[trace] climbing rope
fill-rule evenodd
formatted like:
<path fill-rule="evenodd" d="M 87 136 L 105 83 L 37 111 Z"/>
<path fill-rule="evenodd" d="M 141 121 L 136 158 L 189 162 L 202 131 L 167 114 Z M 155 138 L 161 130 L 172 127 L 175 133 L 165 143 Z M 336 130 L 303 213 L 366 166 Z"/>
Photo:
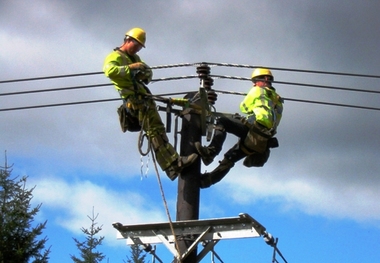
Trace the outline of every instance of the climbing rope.
<path fill-rule="evenodd" d="M 147 118 L 147 114 L 145 114 L 141 124 L 141 129 L 139 133 L 138 145 L 138 149 L 141 155 L 141 158 L 151 153 L 154 166 L 157 177 L 158 182 L 162 199 L 164 204 L 165 209 L 169 222 L 170 228 L 172 232 L 174 240 L 176 250 L 178 254 L 179 263 L 181 263 L 180 251 L 176 237 L 172 221 L 168 207 L 163 188 L 160 176 L 158 169 L 156 160 L 152 144 L 151 145 L 151 140 L 147 134 L 145 133 L 143 128 L 146 124 L 147 129 L 149 129 L 149 118 Z M 142 149 L 144 139 L 147 139 L 148 143 L 147 150 L 145 153 Z M 143 163 L 141 160 L 141 176 L 143 172 L 142 171 Z M 148 110 L 150 106 L 147 106 L 146 110 Z"/>
<path fill-rule="evenodd" d="M 152 146 L 150 146 L 150 152 L 152 153 L 152 157 L 154 165 L 160 190 L 161 195 L 164 205 L 165 209 L 168 219 L 170 227 L 174 240 L 175 248 L 177 252 L 178 256 L 179 263 L 182 263 L 179 246 L 177 240 L 174 229 L 173 224 L 168 207 L 168 205 L 165 196 L 161 180 L 156 161 Z"/>
<path fill-rule="evenodd" d="M 144 165 L 143 157 L 148 155 L 148 159 L 146 165 L 145 176 L 146 178 L 149 170 L 149 165 L 148 165 L 150 161 L 149 157 L 149 153 L 150 145 L 151 142 L 148 136 L 144 131 L 143 129 L 146 118 L 147 120 L 146 115 L 145 115 L 141 124 L 141 129 L 139 133 L 138 142 L 138 148 L 140 155 L 140 169 L 141 179 L 143 179 L 144 175 L 143 169 Z M 146 152 L 145 153 L 142 149 L 144 143 L 144 139 L 148 140 L 148 144 Z"/>
<path fill-rule="evenodd" d="M 144 120 L 142 122 L 141 127 L 142 127 L 139 133 L 138 143 L 138 147 L 139 153 L 143 156 L 145 156 L 149 154 L 149 151 L 151 142 L 148 136 L 144 131 L 143 129 L 146 116 L 144 116 Z M 144 143 L 144 139 L 147 139 L 148 143 L 147 149 L 145 153 L 142 148 Z"/>

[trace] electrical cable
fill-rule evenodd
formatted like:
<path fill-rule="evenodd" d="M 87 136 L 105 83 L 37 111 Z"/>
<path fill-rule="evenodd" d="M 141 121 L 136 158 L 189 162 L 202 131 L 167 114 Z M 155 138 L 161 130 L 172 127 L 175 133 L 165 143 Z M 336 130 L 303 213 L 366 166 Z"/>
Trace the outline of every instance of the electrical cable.
<path fill-rule="evenodd" d="M 376 78 L 380 78 L 380 75 L 362 74 L 351 73 L 335 72 L 324 71 L 312 70 L 307 70 L 288 68 L 273 67 L 258 65 L 253 66 L 251 65 L 232 64 L 228 63 L 210 63 L 204 62 L 205 64 L 217 66 L 235 67 L 242 68 L 267 68 L 271 70 L 286 71 L 302 73 L 322 74 L 331 75 L 346 76 L 357 77 Z"/>
<path fill-rule="evenodd" d="M 103 74 L 105 73 L 101 71 L 99 72 L 90 72 L 84 73 L 68 74 L 62 75 L 46 76 L 42 77 L 26 78 L 16 79 L 4 80 L 0 81 L 0 84 L 18 82 L 32 81 L 39 80 L 43 80 L 59 78 L 65 78 L 83 76 L 96 75 Z M 195 66 L 198 64 L 194 63 L 184 63 L 182 64 L 176 64 L 168 65 L 154 66 L 149 68 L 152 69 L 156 69 L 171 68 L 178 67 L 191 66 Z"/>
<path fill-rule="evenodd" d="M 28 109 L 43 108 L 50 107 L 65 106 L 82 104 L 86 104 L 104 102 L 117 101 L 121 98 L 115 98 L 113 99 L 94 100 L 86 101 L 82 101 L 62 103 L 53 104 L 49 104 L 29 106 L 9 108 L 0 108 L 0 112 L 3 111 L 24 110 Z M 324 102 L 307 100 L 288 98 L 284 98 L 284 100 L 291 101 L 309 103 L 325 105 L 336 106 L 355 108 L 359 109 L 376 110 L 380 110 L 380 108 L 354 105 Z M 245 95 L 248 93 L 238 92 L 225 91 L 219 90 L 215 90 L 215 92 L 227 94 L 238 95 Z M 168 96 L 186 94 L 186 92 L 178 92 L 172 93 L 160 94 L 156 96 Z M 360 90 L 363 92 L 370 92 L 379 93 L 374 91 L 366 91 Z M 353 90 L 347 89 L 351 92 Z M 44 90 L 38 91 L 43 92 Z M 303 84 L 298 84 L 301 85 Z M 68 88 L 63 88 L 66 89 Z"/>
<path fill-rule="evenodd" d="M 0 97 L 1 96 L 20 95 L 38 93 L 47 92 L 51 92 L 67 90 L 81 89 L 90 88 L 102 87 L 106 86 L 110 86 L 113 84 L 108 83 L 106 84 L 98 84 L 90 85 L 74 86 L 70 87 L 54 88 L 48 89 L 36 90 L 20 91 L 16 92 L 0 93 Z"/>
<path fill-rule="evenodd" d="M 0 81 L 0 84 L 6 83 L 19 82 L 29 81 L 42 80 L 60 78 L 65 78 L 72 77 L 85 76 L 92 75 L 103 74 L 103 72 L 91 72 L 87 73 L 70 74 L 62 75 L 58 75 L 41 77 L 27 78 L 20 79 L 16 79 L 6 80 Z"/>
<path fill-rule="evenodd" d="M 0 108 L 0 112 L 31 109 L 52 107 L 65 106 L 84 104 L 98 103 L 105 102 L 118 101 L 121 99 L 119 98 L 115 98 L 113 99 L 94 100 L 84 101 L 80 101 L 63 103 L 51 104 L 28 106 L 8 108 Z M 360 109 L 380 111 L 380 108 L 375 107 L 371 107 L 356 105 L 345 104 L 325 102 L 316 101 L 299 99 L 287 98 L 282 97 L 286 101 L 290 101 L 308 103 L 324 105 L 344 107 Z M 246 93 L 237 92 L 223 91 L 215 90 L 215 92 L 227 94 L 238 95 L 246 95 Z"/>
<path fill-rule="evenodd" d="M 359 109 L 372 110 L 379 111 L 380 109 L 380 108 L 374 107 L 363 106 L 353 105 L 344 104 L 336 103 L 322 102 L 318 101 L 314 101 L 299 99 L 283 98 L 284 100 L 289 101 L 299 102 L 315 104 L 325 105 L 343 107 L 354 108 Z"/>
<path fill-rule="evenodd" d="M 348 88 L 333 86 L 315 84 L 303 83 L 290 82 L 278 81 L 274 81 L 272 82 L 276 84 L 291 85 L 295 86 L 312 87 L 319 88 L 336 90 L 351 91 L 367 93 L 371 93 L 380 94 L 380 91 L 370 90 L 357 89 L 353 88 Z M 210 77 L 218 78 L 223 79 L 229 79 L 238 80 L 251 81 L 251 78 L 233 76 L 215 75 L 210 75 Z"/>
<path fill-rule="evenodd" d="M 324 71 L 310 70 L 306 70 L 290 68 L 285 68 L 265 66 L 255 65 L 236 64 L 226 63 L 219 63 L 201 62 L 196 63 L 191 63 L 173 64 L 154 66 L 150 67 L 150 69 L 160 69 L 180 67 L 197 66 L 201 64 L 209 65 L 214 66 L 235 67 L 242 68 L 251 68 L 264 67 L 273 70 L 283 71 L 287 71 L 301 73 L 324 74 L 329 75 L 348 76 L 355 77 L 376 78 L 380 78 L 380 75 L 362 74 L 353 73 L 335 72 Z M 7 83 L 27 81 L 41 80 L 59 78 L 83 76 L 93 75 L 104 74 L 103 72 L 89 72 L 85 73 L 71 74 L 39 77 L 31 78 L 16 79 L 6 80 L 0 81 L 0 84 Z"/>
<path fill-rule="evenodd" d="M 316 101 L 299 99 L 288 98 L 282 97 L 284 100 L 285 101 L 303 102 L 306 103 L 319 104 L 323 105 L 336 106 L 346 107 L 353 108 L 361 109 L 372 110 L 380 111 L 380 108 L 374 107 L 360 106 L 356 105 L 344 104 L 335 103 L 325 102 Z M 215 92 L 220 93 L 235 95 L 240 95 L 244 96 L 248 94 L 247 93 L 241 92 L 228 91 L 214 90 Z"/>
<path fill-rule="evenodd" d="M 58 91 L 91 88 L 107 86 L 113 85 L 109 83 L 107 84 L 84 85 L 51 89 L 35 90 L 14 92 L 2 93 L 0 96 L 18 95 L 27 94 Z M 52 104 L 7 108 L 0 109 L 0 111 L 4 111 L 19 110 L 39 108 L 85 104 L 102 102 L 115 101 L 120 99 L 106 99 L 102 100 L 98 100 L 82 101 Z M 276 81 L 273 83 L 280 84 L 298 86 L 312 87 L 355 92 L 361 92 L 379 94 L 380 91 L 366 90 L 348 88 L 332 86 L 303 83 Z M 354 105 L 325 102 L 288 98 L 284 98 L 285 100 L 299 102 L 319 104 L 334 106 L 348 107 L 361 109 L 374 110 L 380 110 L 380 108 Z M 243 67 L 247 67 L 251 68 L 256 66 L 222 63 L 209 63 L 203 62 L 198 64 L 192 63 L 166 65 L 151 67 L 156 69 L 163 68 L 190 66 L 202 64 L 207 64 L 215 66 Z M 52 76 L 24 79 L 1 81 L 0 82 L 1 83 L 23 81 L 40 80 L 45 79 L 58 78 L 82 76 L 98 74 L 103 72 L 93 72 L 91 73 L 86 73 Z M 333 72 L 315 71 L 279 68 L 275 68 L 278 70 L 284 70 L 302 72 L 325 74 L 333 74 L 349 76 L 364 77 L 369 77 L 376 78 L 380 76 L 357 74 Z M 165 81 L 183 79 L 197 78 L 200 76 L 194 75 L 185 76 L 162 78 L 152 80 L 152 83 L 161 81 Z M 251 79 L 242 77 L 219 75 L 210 75 L 210 77 L 225 79 L 251 81 Z M 217 91 L 221 93 L 240 95 L 246 95 L 246 93 L 222 91 Z M 186 92 L 181 92 L 179 93 L 172 93 L 162 94 L 158 96 L 166 96 L 183 94 Z"/>
<path fill-rule="evenodd" d="M 80 89 L 93 88 L 108 86 L 112 86 L 112 83 L 105 83 L 107 84 L 102 84 L 84 85 L 67 87 L 46 89 L 36 90 L 20 91 L 16 92 L 0 93 L 0 97 L 3 96 L 18 95 L 38 93 L 47 92 L 52 92 L 59 91 Z M 290 82 L 280 81 L 273 81 L 273 83 L 277 84 L 293 86 L 298 86 L 319 88 L 336 90 L 357 92 L 368 93 L 380 94 L 380 91 L 349 88 L 333 86 L 305 83 Z M 190 76 L 184 76 L 174 77 L 155 79 L 152 80 L 152 83 L 162 81 L 176 80 L 183 79 L 198 78 L 198 76 L 192 75 Z M 210 77 L 221 79 L 229 79 L 236 80 L 251 81 L 251 79 L 249 78 L 233 76 L 219 75 L 210 75 Z M 180 93 L 169 93 L 172 95 L 183 94 L 182 92 Z M 166 96 L 165 94 L 160 96 Z"/>
<path fill-rule="evenodd" d="M 65 103 L 49 104 L 40 105 L 28 106 L 21 107 L 7 108 L 0 109 L 0 112 L 4 111 L 23 110 L 29 109 L 44 108 L 50 107 L 65 106 L 82 104 L 99 103 L 103 102 L 118 101 L 120 100 L 120 98 L 116 98 L 114 99 L 107 99 L 97 100 L 85 101 L 69 102 Z"/>

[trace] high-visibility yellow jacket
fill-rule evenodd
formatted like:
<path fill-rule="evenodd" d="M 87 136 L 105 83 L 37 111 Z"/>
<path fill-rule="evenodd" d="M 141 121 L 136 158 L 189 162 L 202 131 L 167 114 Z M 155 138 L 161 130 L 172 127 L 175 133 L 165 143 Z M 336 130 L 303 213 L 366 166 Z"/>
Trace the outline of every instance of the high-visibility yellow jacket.
<path fill-rule="evenodd" d="M 263 87 L 253 86 L 244 99 L 240 105 L 240 111 L 248 115 L 247 118 L 251 115 L 255 115 L 256 121 L 266 127 L 275 131 L 280 122 L 282 116 L 283 106 L 283 99 L 278 95 L 273 87 Z"/>
<path fill-rule="evenodd" d="M 105 59 L 103 67 L 103 71 L 108 78 L 110 78 L 111 82 L 113 83 L 115 88 L 120 92 L 122 97 L 125 98 L 130 95 L 135 94 L 133 82 L 132 77 L 132 72 L 127 65 L 137 62 L 143 62 L 137 54 L 133 56 L 128 55 L 121 51 L 116 49 L 108 55 Z M 142 94 L 146 94 L 146 90 L 140 85 L 136 85 L 138 86 L 138 93 Z"/>

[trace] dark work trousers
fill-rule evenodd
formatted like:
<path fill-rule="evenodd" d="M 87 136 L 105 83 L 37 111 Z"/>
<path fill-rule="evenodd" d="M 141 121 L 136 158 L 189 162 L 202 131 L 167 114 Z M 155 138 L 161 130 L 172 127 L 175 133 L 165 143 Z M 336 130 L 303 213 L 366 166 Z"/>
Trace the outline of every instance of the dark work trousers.
<path fill-rule="evenodd" d="M 216 126 L 213 139 L 208 147 L 214 148 L 216 155 L 220 153 L 228 132 L 237 136 L 243 143 L 249 131 L 248 127 L 242 123 L 240 119 L 232 117 L 228 117 L 222 116 L 217 119 Z M 234 163 L 247 156 L 239 147 L 239 141 L 230 149 L 225 153 L 224 157 Z"/>

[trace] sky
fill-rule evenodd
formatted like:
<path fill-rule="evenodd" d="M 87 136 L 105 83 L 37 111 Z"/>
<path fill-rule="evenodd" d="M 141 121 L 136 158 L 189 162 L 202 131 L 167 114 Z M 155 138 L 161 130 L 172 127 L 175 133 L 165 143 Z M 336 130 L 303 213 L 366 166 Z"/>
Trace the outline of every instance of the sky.
<path fill-rule="evenodd" d="M 294 101 L 301 100 L 379 108 L 379 78 L 307 73 L 283 70 L 292 69 L 372 75 L 379 76 L 380 2 L 367 0 L 356 1 L 268 0 L 205 1 L 195 0 L 140 1 L 2 0 L 0 4 L 0 81 L 101 71 L 105 57 L 116 47 L 121 45 L 125 32 L 134 27 L 142 27 L 147 33 L 146 47 L 138 53 L 149 66 L 205 62 L 271 67 L 276 81 L 356 89 L 351 91 L 274 83 L 277 92 L 285 99 L 283 116 L 277 135 L 280 147 L 272 150 L 270 158 L 263 168 L 246 168 L 240 161 L 221 182 L 200 192 L 200 219 L 234 217 L 246 212 L 257 220 L 274 236 L 279 238 L 278 247 L 288 262 L 380 262 L 380 192 L 378 123 L 380 112 L 376 110 Z M 105 239 L 99 250 L 105 254 L 109 262 L 123 262 L 130 253 L 125 241 L 117 239 L 112 223 L 133 224 L 164 222 L 168 220 L 151 156 L 141 157 L 138 148 L 138 133 L 121 133 L 116 110 L 121 101 L 29 109 L 0 111 L 0 150 L 4 152 L 0 162 L 13 164 L 13 175 L 28 176 L 28 187 L 34 187 L 32 205 L 43 204 L 35 222 L 48 221 L 44 234 L 49 238 L 47 245 L 51 247 L 50 262 L 70 262 L 70 255 L 78 255 L 73 237 L 84 240 L 81 228 L 90 226 L 89 216 L 94 212 Z M 87 76 L 6 83 L 0 83 L 0 109 L 83 101 L 119 98 L 112 86 L 49 92 L 9 95 L 4 93 L 110 83 L 102 73 Z M 260 238 L 253 239 L 223 240 L 216 245 L 215 250 L 224 262 L 271 262 L 273 250 Z M 154 94 L 197 91 L 199 87 L 198 79 L 153 82 L 148 86 Z M 176 213 L 177 181 L 172 182 L 159 170 L 164 193 L 172 220 Z M 215 79 L 213 88 L 222 91 L 247 92 L 252 84 L 247 80 Z M 219 93 L 216 111 L 238 113 L 241 96 Z M 196 67 L 154 69 L 154 79 L 194 75 Z M 252 68 L 212 67 L 211 74 L 249 78 Z M 157 254 L 165 262 L 171 262 L 172 256 L 163 245 L 157 245 Z M 227 151 L 238 139 L 229 134 L 222 152 Z M 202 171 L 213 169 L 222 158 L 222 153 L 209 167 L 202 166 Z M 174 143 L 173 126 L 168 138 Z M 201 262 L 211 262 L 210 254 Z"/>

